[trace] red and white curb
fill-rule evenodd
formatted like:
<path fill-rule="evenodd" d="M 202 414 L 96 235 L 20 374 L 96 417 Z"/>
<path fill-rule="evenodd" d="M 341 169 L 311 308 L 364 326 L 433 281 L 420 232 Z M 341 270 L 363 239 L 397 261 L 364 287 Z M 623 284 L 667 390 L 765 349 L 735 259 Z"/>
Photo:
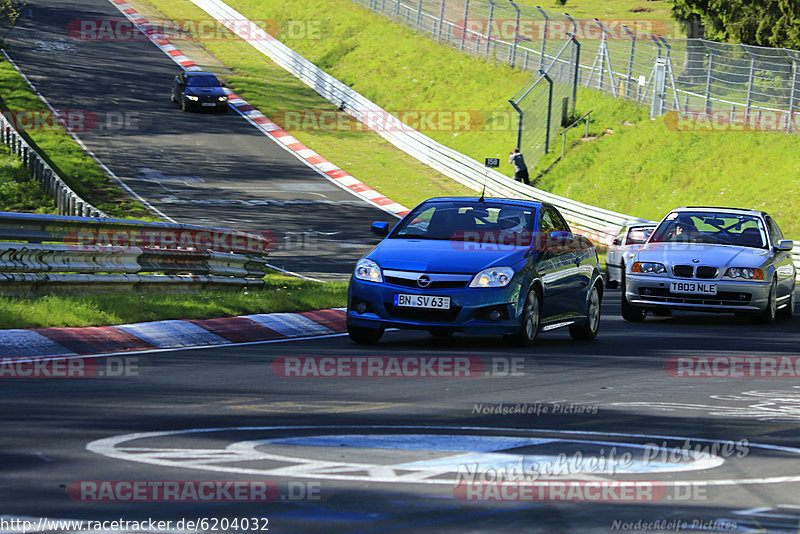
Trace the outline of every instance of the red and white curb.
<path fill-rule="evenodd" d="M 0 367 L 9 358 L 68 357 L 137 351 L 198 347 L 279 340 L 337 334 L 346 332 L 346 311 L 343 307 L 325 310 L 291 313 L 260 314 L 201 320 L 171 320 L 113 326 L 77 328 L 49 328 L 0 330 Z"/>
<path fill-rule="evenodd" d="M 250 123 L 285 149 L 333 183 L 381 209 L 398 216 L 403 216 L 408 213 L 409 209 L 385 196 L 355 178 L 304 144 L 230 90 L 226 90 L 229 96 L 229 104 Z M 153 43 L 185 70 L 202 70 L 199 66 L 159 33 L 141 14 L 124 0 L 108 0 Z"/>

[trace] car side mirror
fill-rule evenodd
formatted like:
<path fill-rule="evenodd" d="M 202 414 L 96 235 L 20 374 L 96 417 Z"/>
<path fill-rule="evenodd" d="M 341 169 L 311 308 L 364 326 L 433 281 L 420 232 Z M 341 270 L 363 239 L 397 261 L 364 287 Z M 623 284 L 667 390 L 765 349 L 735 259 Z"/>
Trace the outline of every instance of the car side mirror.
<path fill-rule="evenodd" d="M 794 245 L 792 240 L 788 240 L 784 239 L 785 240 L 780 240 L 775 247 L 775 250 L 780 251 L 790 251 L 792 250 Z"/>
<path fill-rule="evenodd" d="M 619 238 L 614 238 L 611 245 L 618 246 L 622 243 L 621 242 Z"/>
<path fill-rule="evenodd" d="M 568 240 L 573 238 L 573 234 L 571 232 L 563 231 L 552 231 L 549 236 L 551 240 Z"/>
<path fill-rule="evenodd" d="M 371 226 L 371 232 L 376 235 L 380 237 L 384 237 L 388 235 L 389 231 L 389 223 L 385 222 L 374 222 Z"/>

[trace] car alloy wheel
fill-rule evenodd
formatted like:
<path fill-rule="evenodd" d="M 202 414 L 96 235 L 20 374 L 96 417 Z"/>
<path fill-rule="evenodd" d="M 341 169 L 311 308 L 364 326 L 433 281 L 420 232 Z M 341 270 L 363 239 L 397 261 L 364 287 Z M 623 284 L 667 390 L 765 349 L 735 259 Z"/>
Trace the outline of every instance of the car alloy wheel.
<path fill-rule="evenodd" d="M 574 324 L 569 326 L 569 331 L 572 338 L 578 340 L 590 340 L 595 338 L 599 330 L 600 317 L 601 313 L 601 303 L 600 292 L 596 284 L 591 288 L 587 306 L 586 319 L 583 324 Z"/>
<path fill-rule="evenodd" d="M 189 111 L 189 107 L 187 101 L 185 93 L 181 93 L 181 107 L 182 111 L 187 112 Z"/>
<path fill-rule="evenodd" d="M 540 312 L 540 297 L 538 292 L 535 288 L 530 290 L 526 298 L 522 314 L 520 330 L 516 335 L 505 336 L 506 340 L 516 345 L 523 346 L 532 346 L 535 342 L 539 331 L 541 315 Z"/>
<path fill-rule="evenodd" d="M 771 283 L 767 301 L 767 305 L 762 313 L 753 317 L 753 322 L 764 324 L 769 324 L 775 321 L 777 313 L 777 299 L 776 295 L 777 287 L 777 281 L 774 277 Z"/>

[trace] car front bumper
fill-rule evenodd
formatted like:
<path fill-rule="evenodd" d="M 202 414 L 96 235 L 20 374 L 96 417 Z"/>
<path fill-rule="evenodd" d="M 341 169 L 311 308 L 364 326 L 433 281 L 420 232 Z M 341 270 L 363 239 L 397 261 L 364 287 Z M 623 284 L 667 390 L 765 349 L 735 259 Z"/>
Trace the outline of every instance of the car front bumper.
<path fill-rule="evenodd" d="M 454 288 L 426 290 L 410 287 L 356 280 L 351 280 L 348 292 L 348 302 L 347 321 L 349 325 L 370 328 L 394 328 L 427 330 L 431 329 L 480 335 L 499 335 L 519 332 L 518 308 L 520 300 L 520 286 L 513 282 L 505 288 Z M 393 305 L 396 294 L 402 294 L 450 297 L 450 310 L 445 310 L 401 307 Z M 499 310 L 501 317 L 496 320 L 489 320 L 489 312 Z M 362 313 L 356 311 L 362 302 L 368 308 Z"/>
<path fill-rule="evenodd" d="M 675 278 L 646 275 L 637 275 L 626 273 L 625 299 L 631 304 L 648 309 L 661 309 L 665 308 L 724 313 L 743 313 L 756 314 L 765 310 L 768 303 L 770 283 L 765 281 L 704 280 Z M 672 281 L 679 282 L 695 282 L 716 284 L 716 295 L 709 295 L 678 293 L 672 293 L 670 289 Z"/>

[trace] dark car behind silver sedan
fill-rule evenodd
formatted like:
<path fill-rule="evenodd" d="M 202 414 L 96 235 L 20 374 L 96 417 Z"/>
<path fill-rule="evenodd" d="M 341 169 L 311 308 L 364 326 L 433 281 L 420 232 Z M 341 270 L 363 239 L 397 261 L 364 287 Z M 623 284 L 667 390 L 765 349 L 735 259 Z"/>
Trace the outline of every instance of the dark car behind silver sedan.
<path fill-rule="evenodd" d="M 670 212 L 659 224 L 643 248 L 637 251 L 626 266 L 626 283 L 622 298 L 622 312 L 624 320 L 643 321 L 648 311 L 684 310 L 733 313 L 751 316 L 757 322 L 771 323 L 778 314 L 792 317 L 795 300 L 795 269 L 791 255 L 793 241 L 785 239 L 776 221 L 764 211 L 733 208 L 705 207 L 681 207 Z"/>

